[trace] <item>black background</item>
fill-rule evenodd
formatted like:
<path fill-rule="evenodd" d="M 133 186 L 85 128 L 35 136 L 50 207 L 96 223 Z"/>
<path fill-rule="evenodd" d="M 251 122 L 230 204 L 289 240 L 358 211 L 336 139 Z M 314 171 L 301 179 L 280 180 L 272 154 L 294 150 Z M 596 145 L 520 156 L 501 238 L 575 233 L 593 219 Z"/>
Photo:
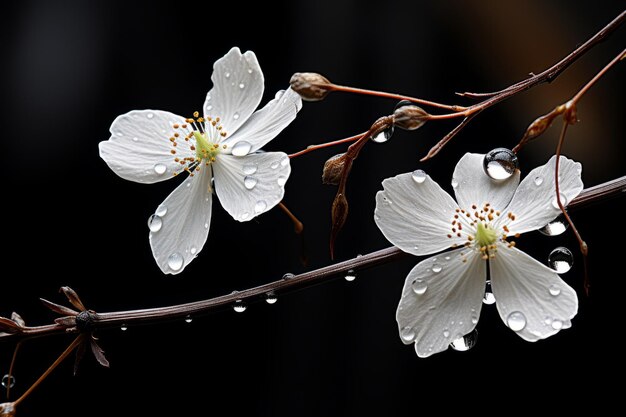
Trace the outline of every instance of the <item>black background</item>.
<path fill-rule="evenodd" d="M 266 77 L 264 104 L 299 71 L 318 71 L 340 84 L 404 93 L 428 99 L 466 104 L 454 91 L 494 91 L 550 66 L 615 17 L 623 9 L 623 2 L 526 1 L 514 2 L 390 1 L 369 3 L 354 1 L 258 2 L 251 6 L 236 2 L 107 2 L 29 1 L 4 3 L 0 23 L 2 58 L 1 72 L 2 262 L 0 315 L 7 317 L 15 310 L 31 325 L 47 323 L 55 317 L 40 305 L 39 297 L 65 302 L 57 289 L 64 284 L 76 289 L 89 308 L 100 311 L 153 307 L 213 297 L 278 279 L 286 272 L 296 273 L 328 265 L 329 208 L 336 189 L 320 184 L 321 167 L 326 159 L 346 148 L 325 149 L 293 160 L 284 202 L 305 223 L 306 268 L 300 262 L 300 242 L 287 218 L 276 209 L 248 223 L 237 223 L 215 202 L 209 239 L 196 260 L 179 276 L 163 276 L 151 256 L 146 219 L 177 184 L 176 180 L 149 186 L 120 180 L 98 156 L 98 143 L 109 138 L 108 128 L 116 116 L 134 109 L 162 109 L 186 116 L 199 109 L 209 88 L 213 62 L 234 46 L 255 51 Z M 483 308 L 476 348 L 464 353 L 451 350 L 422 360 L 397 335 L 395 311 L 405 276 L 420 259 L 410 257 L 362 272 L 353 283 L 342 279 L 279 296 L 277 304 L 253 303 L 243 315 L 227 310 L 196 318 L 192 323 L 175 322 L 98 333 L 112 368 L 104 370 L 89 356 L 73 378 L 71 360 L 64 363 L 18 408 L 19 415 L 157 415 L 359 416 L 413 414 L 428 406 L 443 412 L 502 412 L 494 401 L 503 400 L 516 409 L 534 410 L 542 401 L 558 410 L 590 403 L 598 410 L 621 404 L 605 375 L 624 367 L 622 337 L 624 197 L 572 213 L 590 248 L 589 269 L 594 288 L 591 299 L 582 295 L 583 263 L 572 234 L 549 238 L 534 232 L 518 240 L 517 245 L 543 262 L 555 246 L 566 245 L 575 253 L 574 268 L 562 277 L 580 293 L 580 308 L 571 328 L 539 343 L 526 343 L 502 324 L 493 305 Z M 454 124 L 432 122 L 416 132 L 398 131 L 386 145 L 369 144 L 356 162 L 348 185 L 351 215 L 337 242 L 336 258 L 342 260 L 390 246 L 373 222 L 374 196 L 384 178 L 422 167 L 448 190 L 453 167 L 465 152 L 485 152 L 497 146 L 513 147 L 531 121 L 570 97 L 625 46 L 626 31 L 624 27 L 552 83 L 543 85 L 484 112 L 431 162 L 418 161 Z M 579 104 L 580 123 L 570 130 L 563 153 L 583 163 L 583 180 L 588 187 L 624 174 L 624 64 L 610 71 Z M 291 153 L 313 144 L 357 134 L 394 108 L 393 100 L 336 94 L 319 103 L 306 103 L 297 120 L 265 148 Z M 69 335 L 27 341 L 19 349 L 12 400 L 26 389 L 70 342 Z M 559 129 L 555 127 L 519 154 L 523 173 L 544 162 L 553 154 Z M 15 342 L 0 340 L 0 374 L 7 373 Z"/>

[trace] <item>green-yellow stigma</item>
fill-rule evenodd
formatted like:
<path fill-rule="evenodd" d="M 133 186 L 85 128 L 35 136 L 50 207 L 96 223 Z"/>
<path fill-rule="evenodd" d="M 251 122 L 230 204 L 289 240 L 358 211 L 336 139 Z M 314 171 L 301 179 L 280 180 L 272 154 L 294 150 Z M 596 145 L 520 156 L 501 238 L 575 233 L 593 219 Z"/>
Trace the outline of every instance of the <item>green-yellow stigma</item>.
<path fill-rule="evenodd" d="M 201 133 L 197 131 L 193 131 L 193 135 L 196 140 L 196 147 L 195 145 L 196 156 L 198 160 L 204 160 L 207 162 L 213 162 L 216 160 L 216 156 L 220 153 L 220 148 L 219 144 L 209 142 L 206 137 L 206 133 Z"/>
<path fill-rule="evenodd" d="M 488 247 L 496 242 L 497 238 L 497 235 L 496 231 L 488 226 L 485 226 L 482 222 L 478 222 L 477 225 L 475 237 L 476 243 L 478 247 Z"/>

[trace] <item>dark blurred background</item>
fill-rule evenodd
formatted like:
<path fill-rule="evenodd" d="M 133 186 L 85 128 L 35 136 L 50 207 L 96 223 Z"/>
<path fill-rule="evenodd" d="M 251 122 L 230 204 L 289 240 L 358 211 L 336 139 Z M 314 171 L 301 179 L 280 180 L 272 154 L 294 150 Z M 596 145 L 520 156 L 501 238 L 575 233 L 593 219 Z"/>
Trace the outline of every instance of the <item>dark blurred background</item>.
<path fill-rule="evenodd" d="M 163 276 L 153 260 L 148 241 L 147 218 L 177 184 L 176 180 L 148 186 L 121 180 L 98 158 L 98 143 L 109 138 L 108 128 L 116 116 L 134 109 L 162 109 L 186 116 L 199 109 L 211 84 L 212 63 L 234 46 L 256 52 L 266 79 L 264 104 L 299 71 L 316 71 L 341 84 L 397 92 L 450 103 L 469 104 L 453 93 L 494 91 L 539 72 L 563 57 L 620 13 L 624 2 L 543 1 L 507 2 L 400 1 L 366 2 L 346 1 L 228 3 L 224 2 L 38 1 L 5 1 L 0 19 L 3 201 L 0 208 L 3 230 L 3 270 L 0 288 L 0 316 L 8 317 L 15 310 L 31 325 L 48 323 L 55 317 L 39 303 L 39 297 L 65 303 L 57 289 L 66 284 L 77 291 L 89 308 L 100 311 L 154 307 L 214 297 L 278 279 L 286 272 L 297 273 L 328 265 L 329 210 L 336 188 L 320 184 L 323 161 L 346 148 L 325 149 L 293 160 L 284 203 L 305 223 L 304 245 L 310 265 L 300 264 L 301 243 L 283 212 L 273 210 L 248 223 L 237 223 L 216 202 L 208 242 L 196 260 L 179 276 Z M 498 399 L 529 410 L 544 402 L 560 410 L 585 404 L 609 409 L 622 403 L 604 375 L 625 365 L 619 330 L 623 315 L 623 213 L 626 208 L 624 197 L 571 213 L 590 249 L 589 270 L 594 292 L 589 299 L 582 294 L 583 262 L 571 233 L 551 238 L 535 232 L 518 239 L 518 245 L 544 263 L 554 246 L 568 246 L 575 255 L 574 266 L 563 278 L 580 293 L 580 308 L 571 328 L 539 343 L 526 343 L 502 324 L 493 305 L 483 308 L 477 345 L 468 352 L 449 351 L 422 360 L 398 338 L 395 311 L 405 276 L 420 259 L 412 257 L 357 273 L 356 281 L 348 282 L 340 276 L 328 283 L 278 296 L 277 304 L 252 303 L 242 315 L 226 309 L 193 320 L 101 331 L 98 335 L 112 368 L 103 369 L 87 356 L 75 378 L 70 360 L 65 362 L 17 409 L 20 416 L 59 414 L 67 416 L 143 415 L 364 416 L 415 413 L 430 405 L 443 412 L 490 412 Z M 354 166 L 347 189 L 352 212 L 337 242 L 336 259 L 343 260 L 389 246 L 373 221 L 374 196 L 384 178 L 421 168 L 447 188 L 456 162 L 466 152 L 486 152 L 497 146 L 514 147 L 530 122 L 569 98 L 626 45 L 626 28 L 622 28 L 556 79 L 484 112 L 432 161 L 419 163 L 430 147 L 455 125 L 433 122 L 414 132 L 397 131 L 387 144 L 368 144 Z M 563 153 L 583 163 L 583 179 L 587 187 L 624 175 L 624 64 L 612 69 L 583 99 L 579 107 L 580 123 L 570 129 Z M 374 120 L 393 111 L 394 100 L 334 94 L 321 103 L 306 103 L 296 121 L 265 149 L 292 153 L 312 144 L 347 137 L 367 129 Z M 41 374 L 72 339 L 67 335 L 27 341 L 21 346 L 15 368 L 14 400 Z M 523 175 L 553 154 L 559 129 L 555 127 L 519 154 Z M 0 341 L 0 376 L 7 373 L 15 342 Z"/>

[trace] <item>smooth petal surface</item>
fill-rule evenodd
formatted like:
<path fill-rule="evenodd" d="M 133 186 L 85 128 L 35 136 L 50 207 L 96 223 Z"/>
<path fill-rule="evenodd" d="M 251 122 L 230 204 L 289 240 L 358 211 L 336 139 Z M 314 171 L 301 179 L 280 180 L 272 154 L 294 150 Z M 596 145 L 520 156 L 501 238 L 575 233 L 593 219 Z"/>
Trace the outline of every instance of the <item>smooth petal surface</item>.
<path fill-rule="evenodd" d="M 290 174 L 290 165 L 288 156 L 281 152 L 263 152 L 240 157 L 229 155 L 220 155 L 213 165 L 215 178 L 215 189 L 222 205 L 225 209 L 236 221 L 247 221 L 269 210 L 281 201 L 284 195 L 284 186 Z"/>
<path fill-rule="evenodd" d="M 150 232 L 149 238 L 154 258 L 163 272 L 170 274 L 179 274 L 194 259 L 204 246 L 208 236 L 212 210 L 211 173 L 211 168 L 201 164 L 201 168 L 193 177 L 189 177 L 171 193 L 157 209 L 155 213 L 159 218 L 161 225 L 159 230 Z"/>
<path fill-rule="evenodd" d="M 506 224 L 510 231 L 509 235 L 531 231 L 541 228 L 558 216 L 561 212 L 556 203 L 556 191 L 554 179 L 556 156 L 554 156 L 544 165 L 533 169 L 520 184 L 511 202 L 505 211 L 496 222 L 495 227 L 501 227 Z M 581 179 L 582 165 L 561 155 L 559 167 L 559 185 L 561 196 L 561 200 L 565 206 L 576 197 L 583 190 L 583 183 Z M 508 212 L 513 214 L 515 221 L 508 216 Z"/>
<path fill-rule="evenodd" d="M 486 283 L 486 263 L 474 251 L 464 248 L 440 254 L 419 263 L 407 276 L 396 315 L 401 339 L 406 344 L 415 342 L 415 349 L 419 357 L 425 357 L 446 350 L 452 341 L 472 331 L 478 322 Z"/>
<path fill-rule="evenodd" d="M 451 222 L 458 206 L 451 196 L 426 174 L 425 179 L 420 178 L 421 183 L 413 179 L 412 173 L 405 173 L 392 178 L 385 179 L 382 183 L 384 190 L 378 192 L 376 198 L 375 221 L 379 228 L 387 239 L 394 245 L 406 252 L 416 255 L 428 255 L 445 249 L 456 243 L 460 245 L 465 242 L 465 238 L 454 235 L 451 239 L 446 236 L 451 233 Z"/>
<path fill-rule="evenodd" d="M 111 136 L 109 140 L 100 142 L 99 146 L 100 156 L 115 173 L 125 179 L 141 183 L 153 183 L 170 179 L 176 173 L 182 171 L 182 166 L 173 160 L 175 156 L 170 153 L 173 148 L 169 139 L 174 132 L 172 125 L 176 123 L 184 123 L 184 118 L 165 111 L 151 110 L 140 110 L 127 113 L 119 116 L 115 119 L 110 128 Z"/>
<path fill-rule="evenodd" d="M 528 341 L 534 341 L 546 338 L 556 333 L 561 329 L 570 327 L 572 318 L 577 314 L 578 300 L 575 291 L 559 277 L 555 271 L 545 266 L 520 250 L 501 245 L 495 258 L 490 261 L 492 290 L 496 300 L 496 305 L 500 316 L 506 325 L 513 329 L 519 336 Z"/>
<path fill-rule="evenodd" d="M 510 178 L 500 181 L 493 180 L 484 172 L 483 165 L 484 154 L 480 154 L 466 153 L 459 161 L 456 166 L 453 175 L 453 184 L 457 184 L 454 188 L 457 201 L 461 208 L 468 209 L 474 204 L 482 207 L 485 203 L 489 203 L 495 210 L 503 210 L 510 202 L 520 181 L 520 172 L 518 169 Z"/>
<path fill-rule="evenodd" d="M 285 92 L 280 91 L 276 94 L 275 98 L 269 102 L 261 109 L 253 114 L 235 135 L 228 136 L 223 143 L 227 145 L 226 153 L 237 143 L 241 141 L 248 142 L 251 146 L 250 152 L 255 152 L 274 138 L 295 119 L 298 112 L 302 107 L 302 101 L 300 96 L 289 87 Z"/>
<path fill-rule="evenodd" d="M 234 134 L 239 128 L 250 116 L 259 105 L 264 91 L 264 77 L 255 54 L 251 50 L 242 54 L 239 48 L 233 47 L 226 55 L 215 62 L 211 79 L 213 83 L 213 87 L 206 96 L 203 111 L 206 118 L 210 117 L 214 118 L 220 117 L 223 128 L 230 135 Z"/>

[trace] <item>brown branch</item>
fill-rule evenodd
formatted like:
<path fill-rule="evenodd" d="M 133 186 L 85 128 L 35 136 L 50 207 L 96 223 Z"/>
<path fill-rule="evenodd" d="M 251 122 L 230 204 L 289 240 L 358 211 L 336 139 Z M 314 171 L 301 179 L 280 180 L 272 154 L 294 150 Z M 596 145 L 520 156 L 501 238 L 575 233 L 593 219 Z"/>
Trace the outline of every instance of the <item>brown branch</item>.
<path fill-rule="evenodd" d="M 102 313 L 95 313 L 89 325 L 89 330 L 126 325 L 144 324 L 179 318 L 183 319 L 188 316 L 201 315 L 217 309 L 232 306 L 237 300 L 252 301 L 259 300 L 269 293 L 275 294 L 289 290 L 311 286 L 329 281 L 350 270 L 361 270 L 388 263 L 407 255 L 396 247 L 389 247 L 380 250 L 321 268 L 275 281 L 253 288 L 214 298 L 183 304 L 164 307 Z M 591 203 L 605 201 L 613 197 L 626 195 L 626 176 L 583 190 L 567 207 L 570 211 L 587 206 Z M 0 333 L 0 340 L 28 337 L 43 336 L 78 331 L 75 326 L 56 324 L 30 327 L 26 326 L 16 333 Z"/>

